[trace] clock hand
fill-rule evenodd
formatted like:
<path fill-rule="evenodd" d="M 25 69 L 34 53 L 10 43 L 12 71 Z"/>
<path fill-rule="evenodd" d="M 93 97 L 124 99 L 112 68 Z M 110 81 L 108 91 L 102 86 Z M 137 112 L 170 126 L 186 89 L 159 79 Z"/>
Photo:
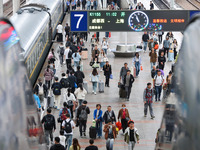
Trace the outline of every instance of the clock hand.
<path fill-rule="evenodd" d="M 137 17 L 139 16 L 136 16 L 136 20 L 139 22 L 140 22 L 139 18 Z"/>

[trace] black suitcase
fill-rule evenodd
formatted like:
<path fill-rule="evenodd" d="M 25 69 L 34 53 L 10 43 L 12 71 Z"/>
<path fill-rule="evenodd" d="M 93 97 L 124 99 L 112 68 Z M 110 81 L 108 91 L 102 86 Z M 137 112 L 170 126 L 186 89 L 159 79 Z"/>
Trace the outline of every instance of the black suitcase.
<path fill-rule="evenodd" d="M 96 127 L 92 127 L 92 125 L 89 129 L 89 135 L 91 139 L 96 139 L 97 131 L 96 132 Z"/>
<path fill-rule="evenodd" d="M 125 88 L 120 88 L 119 93 L 120 98 L 126 98 L 126 94 L 127 96 Z"/>
<path fill-rule="evenodd" d="M 139 45 L 135 48 L 139 49 L 143 49 L 142 45 Z"/>

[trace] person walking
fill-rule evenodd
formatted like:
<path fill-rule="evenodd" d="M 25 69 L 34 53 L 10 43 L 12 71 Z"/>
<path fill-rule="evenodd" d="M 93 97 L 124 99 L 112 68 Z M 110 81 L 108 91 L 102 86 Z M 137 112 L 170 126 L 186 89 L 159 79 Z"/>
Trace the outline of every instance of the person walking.
<path fill-rule="evenodd" d="M 144 32 L 143 36 L 142 37 L 142 41 L 144 45 L 144 51 L 146 52 L 147 47 L 149 39 L 149 36 L 147 32 Z"/>
<path fill-rule="evenodd" d="M 92 139 L 89 140 L 90 145 L 85 148 L 85 150 L 98 150 L 98 147 L 94 145 L 94 140 Z"/>
<path fill-rule="evenodd" d="M 82 135 L 86 136 L 86 126 L 87 122 L 88 114 L 90 114 L 90 110 L 88 106 L 87 105 L 87 101 L 83 101 L 82 105 L 78 108 L 77 113 L 77 117 L 79 124 L 79 129 L 81 138 L 82 136 Z"/>
<path fill-rule="evenodd" d="M 68 87 L 66 97 L 66 101 L 71 113 L 71 117 L 73 120 L 73 109 L 74 103 L 76 100 L 76 99 L 73 93 L 71 93 L 71 89 L 69 88 Z"/>
<path fill-rule="evenodd" d="M 52 78 L 53 80 L 54 74 L 52 70 L 51 70 L 49 65 L 48 64 L 47 69 L 46 68 L 44 73 L 45 83 L 48 89 L 50 89 Z"/>
<path fill-rule="evenodd" d="M 154 10 L 154 5 L 152 1 L 150 1 L 150 10 Z"/>
<path fill-rule="evenodd" d="M 68 80 L 70 84 L 71 92 L 74 93 L 76 87 L 75 87 L 77 84 L 77 79 L 74 75 L 73 72 L 70 72 L 70 77 L 69 75 Z"/>
<path fill-rule="evenodd" d="M 103 67 L 108 59 L 105 54 L 104 50 L 102 48 L 99 56 L 100 62 L 100 71 L 102 72 L 103 71 Z"/>
<path fill-rule="evenodd" d="M 154 48 L 154 42 L 152 37 L 148 42 L 149 51 L 153 50 L 151 49 Z"/>
<path fill-rule="evenodd" d="M 63 43 L 61 42 L 59 46 L 58 52 L 59 54 L 60 64 L 62 68 L 64 56 L 65 49 Z"/>
<path fill-rule="evenodd" d="M 106 124 L 107 124 L 109 119 L 113 122 L 111 123 L 114 124 L 116 123 L 116 117 L 114 111 L 115 110 L 112 110 L 111 106 L 108 106 L 107 108 L 107 112 L 106 110 L 103 116 L 103 119 L 105 123 Z"/>
<path fill-rule="evenodd" d="M 174 39 L 172 45 L 172 49 L 174 52 L 174 60 L 176 60 L 177 53 L 178 43 L 176 39 Z"/>
<path fill-rule="evenodd" d="M 64 133 L 66 137 L 66 145 L 67 143 L 66 148 L 68 150 L 70 150 L 70 146 L 72 145 L 73 131 L 74 127 L 75 129 L 75 125 L 73 121 L 73 120 L 70 119 L 70 115 L 68 114 L 66 114 L 66 118 L 68 118 L 62 122 L 62 128 L 64 129 Z"/>
<path fill-rule="evenodd" d="M 124 83 L 124 78 L 127 73 L 128 69 L 129 71 L 128 64 L 129 63 L 124 63 L 124 66 L 121 68 L 120 73 L 120 82 L 122 79 L 122 83 Z"/>
<path fill-rule="evenodd" d="M 168 53 L 170 48 L 170 43 L 168 35 L 164 41 L 163 41 L 164 55 L 167 53 L 167 57 L 168 57 Z"/>
<path fill-rule="evenodd" d="M 70 46 L 66 46 L 66 48 L 64 54 L 64 59 L 66 62 L 67 69 L 69 69 L 69 66 L 71 66 L 72 52 L 70 49 Z"/>
<path fill-rule="evenodd" d="M 108 41 L 107 43 L 105 36 L 103 39 L 101 48 L 103 49 L 105 54 L 107 55 L 107 51 L 109 47 Z"/>
<path fill-rule="evenodd" d="M 133 150 L 135 146 L 136 143 L 140 144 L 139 143 L 139 134 L 137 128 L 135 128 L 134 123 L 133 121 L 129 121 L 129 126 L 126 130 L 125 133 L 124 140 L 128 145 L 128 150 Z"/>
<path fill-rule="evenodd" d="M 62 78 L 60 79 L 60 83 L 62 87 L 61 92 L 62 93 L 67 93 L 67 88 L 69 88 L 69 82 L 67 77 L 65 73 L 62 73 Z M 62 95 L 62 96 L 63 101 L 64 100 L 66 99 L 65 94 Z"/>
<path fill-rule="evenodd" d="M 72 145 L 71 145 L 69 150 L 80 150 L 81 148 L 80 143 L 79 145 L 78 139 L 74 138 L 73 141 Z"/>
<path fill-rule="evenodd" d="M 128 102 L 130 97 L 132 85 L 135 80 L 133 76 L 134 75 L 132 75 L 130 70 L 128 70 L 126 75 L 124 76 L 124 80 L 122 81 L 124 81 L 123 85 L 125 86 L 126 94 L 126 98 Z"/>
<path fill-rule="evenodd" d="M 166 61 L 166 57 L 164 56 L 164 52 L 161 52 L 161 54 L 158 58 L 158 63 L 159 69 L 164 70 L 165 65 Z"/>
<path fill-rule="evenodd" d="M 155 67 L 157 60 L 157 54 L 154 49 L 153 47 L 151 51 L 149 54 L 151 67 L 151 71 L 153 68 L 154 65 Z"/>
<path fill-rule="evenodd" d="M 44 116 L 41 122 L 43 124 L 44 124 L 45 139 L 48 147 L 50 143 L 49 141 L 49 137 L 50 137 L 51 145 L 53 142 L 53 133 L 56 129 L 56 124 L 54 116 L 51 114 L 51 110 L 49 107 L 47 110 L 47 115 Z"/>
<path fill-rule="evenodd" d="M 60 140 L 60 144 L 64 146 L 65 148 L 66 144 L 66 137 L 64 135 L 64 130 L 60 130 L 60 135 L 59 136 Z"/>
<path fill-rule="evenodd" d="M 78 65 L 77 70 L 74 75 L 77 79 L 77 85 L 82 84 L 83 84 L 83 80 L 85 77 L 84 73 L 81 71 L 80 70 L 80 65 L 79 67 Z"/>
<path fill-rule="evenodd" d="M 95 45 L 93 51 L 92 49 L 92 54 L 93 62 L 95 62 L 95 60 L 98 64 L 99 60 L 99 56 L 100 52 L 98 49 L 97 45 Z"/>
<path fill-rule="evenodd" d="M 76 52 L 72 54 L 72 56 L 74 63 L 74 71 L 77 71 L 77 67 L 79 66 L 81 60 L 81 56 L 80 56 L 79 52 Z"/>
<path fill-rule="evenodd" d="M 104 126 L 104 130 L 103 130 L 105 133 L 106 145 L 106 149 L 109 150 L 113 150 L 114 141 L 117 136 L 116 130 L 116 126 L 112 124 L 112 122 L 109 118 L 108 122 L 109 123 Z"/>
<path fill-rule="evenodd" d="M 158 36 L 159 44 L 163 43 L 162 42 L 162 40 L 164 32 L 163 31 L 159 31 L 158 34 Z"/>
<path fill-rule="evenodd" d="M 59 137 L 55 137 L 55 144 L 51 146 L 50 150 L 65 150 L 65 147 L 64 146 L 60 144 L 60 138 Z"/>
<path fill-rule="evenodd" d="M 59 81 L 58 77 L 53 78 L 55 79 L 55 82 L 53 83 L 51 88 L 53 92 L 55 100 L 55 107 L 56 109 L 60 109 L 60 105 L 61 93 L 62 86 L 60 82 Z"/>
<path fill-rule="evenodd" d="M 128 122 L 130 119 L 129 113 L 128 109 L 127 109 L 125 104 L 122 104 L 122 108 L 119 110 L 118 117 L 118 122 L 120 118 L 121 120 L 122 126 L 122 130 L 124 134 L 125 132 L 125 131 L 128 126 Z"/>
<path fill-rule="evenodd" d="M 94 68 L 91 75 L 90 74 L 91 78 L 91 80 L 93 87 L 93 89 L 92 94 L 93 92 L 96 96 L 97 84 L 99 81 L 99 76 L 96 68 Z"/>
<path fill-rule="evenodd" d="M 86 97 L 87 91 L 83 88 L 83 84 L 79 83 L 78 86 L 78 87 L 75 91 L 74 93 L 77 99 L 78 99 L 79 105 L 80 106 L 81 106 L 83 101 L 85 100 L 85 95 Z"/>
<path fill-rule="evenodd" d="M 42 110 L 41 109 L 41 106 L 39 97 L 36 93 L 38 92 L 35 90 L 34 89 L 34 94 L 33 94 L 35 102 L 37 106 L 38 111 Z"/>
<path fill-rule="evenodd" d="M 107 60 L 106 63 L 103 68 L 104 72 L 104 75 L 106 79 L 105 86 L 109 87 L 110 74 L 111 75 L 112 74 L 112 70 L 111 66 Z"/>
<path fill-rule="evenodd" d="M 102 136 L 102 127 L 103 117 L 102 119 L 103 111 L 101 110 L 101 106 L 102 105 L 98 104 L 96 105 L 96 109 L 95 109 L 93 114 L 93 118 L 96 122 L 97 135 L 100 139 Z"/>
<path fill-rule="evenodd" d="M 57 42 L 63 42 L 63 32 L 62 34 L 63 30 L 63 27 L 60 21 L 59 23 L 56 29 L 57 29 Z"/>
<path fill-rule="evenodd" d="M 145 89 L 143 94 L 144 108 L 144 117 L 148 116 L 147 115 L 148 107 L 149 107 L 151 118 L 151 119 L 155 118 L 153 111 L 153 107 L 152 106 L 154 93 L 153 89 L 151 87 L 151 83 L 147 83 L 147 87 Z"/>
<path fill-rule="evenodd" d="M 157 72 L 157 75 L 155 75 L 153 83 L 153 85 L 156 91 L 155 100 L 156 102 L 157 100 L 160 101 L 160 98 L 162 90 L 162 86 L 164 83 L 164 78 L 161 74 L 161 72 L 159 69 Z"/>
<path fill-rule="evenodd" d="M 139 75 L 141 63 L 141 58 L 138 52 L 137 53 L 136 51 L 135 56 L 133 59 L 133 65 L 135 66 L 136 70 L 136 77 L 140 76 Z"/>

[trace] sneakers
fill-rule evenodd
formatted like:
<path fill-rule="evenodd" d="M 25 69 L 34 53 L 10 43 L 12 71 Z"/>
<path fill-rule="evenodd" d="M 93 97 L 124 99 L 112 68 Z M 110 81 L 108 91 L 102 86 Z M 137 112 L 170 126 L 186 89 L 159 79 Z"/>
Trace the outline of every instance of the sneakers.
<path fill-rule="evenodd" d="M 83 135 L 86 137 L 86 133 L 84 131 Z"/>
<path fill-rule="evenodd" d="M 96 95 L 96 92 L 93 93 Z"/>
<path fill-rule="evenodd" d="M 144 117 L 147 117 L 147 115 L 144 115 Z"/>
<path fill-rule="evenodd" d="M 94 90 L 91 92 L 94 93 Z"/>
<path fill-rule="evenodd" d="M 155 117 L 156 116 L 151 116 L 151 119 L 154 119 Z"/>

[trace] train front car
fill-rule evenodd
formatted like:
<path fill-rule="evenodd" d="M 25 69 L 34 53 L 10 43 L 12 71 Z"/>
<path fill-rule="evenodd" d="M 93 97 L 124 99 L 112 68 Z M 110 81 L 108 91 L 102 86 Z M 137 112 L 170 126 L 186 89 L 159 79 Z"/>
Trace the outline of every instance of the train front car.
<path fill-rule="evenodd" d="M 8 20 L 4 19 L 0 19 L 0 69 L 1 67 L 0 74 L 0 121 L 0 150 L 46 150 L 46 145 L 44 142 L 43 132 L 36 106 L 33 95 L 27 74 L 24 62 L 23 57 L 21 57 L 22 50 L 19 43 L 19 38 L 14 28 Z"/>
<path fill-rule="evenodd" d="M 199 145 L 200 137 L 200 120 L 199 116 L 200 112 L 200 62 L 199 64 L 200 57 L 199 47 L 200 39 L 200 14 L 191 20 L 185 31 L 182 44 L 178 58 L 177 62 L 175 65 L 175 71 L 173 75 L 172 85 L 172 90 L 173 92 L 168 99 L 166 104 L 162 122 L 156 138 L 156 150 L 200 150 L 200 143 Z"/>

